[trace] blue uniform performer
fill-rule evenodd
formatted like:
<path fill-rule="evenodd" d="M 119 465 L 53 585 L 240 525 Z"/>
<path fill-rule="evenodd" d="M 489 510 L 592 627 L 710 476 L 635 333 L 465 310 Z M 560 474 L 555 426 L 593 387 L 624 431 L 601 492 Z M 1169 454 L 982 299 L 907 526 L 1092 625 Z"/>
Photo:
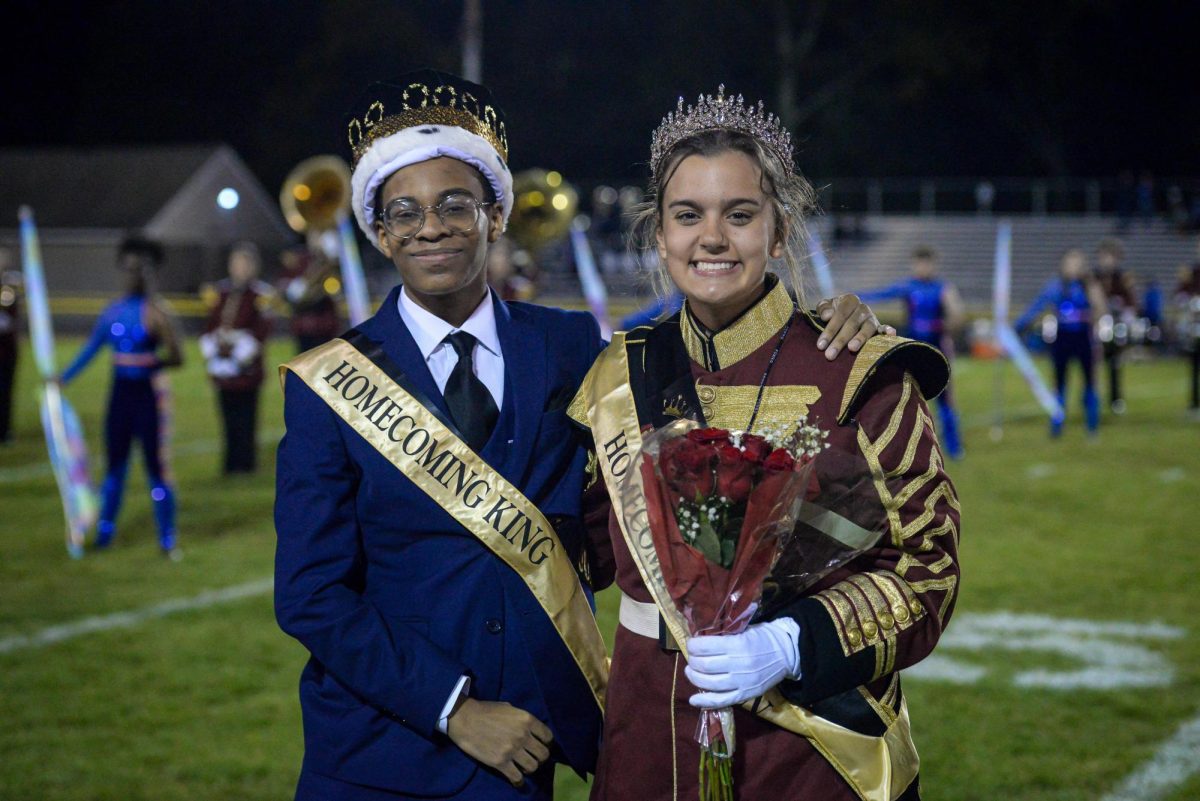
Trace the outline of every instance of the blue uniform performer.
<path fill-rule="evenodd" d="M 948 359 L 952 359 L 954 354 L 951 330 L 961 317 L 961 302 L 955 288 L 936 276 L 938 254 L 931 247 L 919 246 L 912 253 L 913 276 L 883 288 L 861 292 L 861 298 L 866 302 L 901 300 L 906 304 L 907 322 L 904 336 L 939 348 Z M 950 385 L 936 398 L 942 425 L 941 433 L 947 455 L 956 460 L 964 455 L 957 412 L 953 404 Z"/>
<path fill-rule="evenodd" d="M 1053 340 L 1049 343 L 1054 366 L 1058 400 L 1065 410 L 1067 371 L 1071 361 L 1078 361 L 1083 372 L 1084 382 L 1083 403 L 1087 432 L 1095 435 L 1099 422 L 1099 401 L 1094 382 L 1095 341 L 1093 332 L 1094 314 L 1104 308 L 1104 299 L 1097 284 L 1084 273 L 1086 258 L 1081 250 L 1070 250 L 1062 258 L 1060 276 L 1051 280 L 1015 324 L 1018 332 L 1028 327 L 1042 310 L 1049 307 L 1053 310 L 1055 322 Z M 1064 419 L 1056 418 L 1051 421 L 1051 436 L 1060 436 Z"/>
<path fill-rule="evenodd" d="M 116 520 L 120 508 L 133 440 L 141 444 L 160 545 L 166 555 L 176 556 L 175 499 L 167 454 L 170 419 L 169 388 L 161 368 L 180 365 L 181 354 L 170 316 L 148 290 L 150 274 L 162 261 L 161 249 L 154 243 L 133 239 L 122 244 L 118 264 L 125 274 L 128 294 L 108 306 L 99 317 L 86 344 L 60 378 L 64 386 L 77 376 L 105 345 L 112 349 L 113 378 L 105 425 L 107 469 L 102 488 L 102 504 L 94 545 L 101 549 L 111 543 L 116 531 Z"/>

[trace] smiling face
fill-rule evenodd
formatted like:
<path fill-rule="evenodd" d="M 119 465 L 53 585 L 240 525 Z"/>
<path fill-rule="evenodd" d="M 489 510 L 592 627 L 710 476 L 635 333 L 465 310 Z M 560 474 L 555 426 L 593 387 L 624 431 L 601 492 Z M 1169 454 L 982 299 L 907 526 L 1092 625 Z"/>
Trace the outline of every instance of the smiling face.
<path fill-rule="evenodd" d="M 457 233 L 447 228 L 432 208 L 427 208 L 423 225 L 415 235 L 401 239 L 388 233 L 381 222 L 375 222 L 378 245 L 399 270 L 407 294 L 417 303 L 439 315 L 447 306 L 468 306 L 469 314 L 485 293 L 488 244 L 500 236 L 502 215 L 499 204 L 480 207 L 476 224 L 466 233 Z M 442 157 L 403 167 L 388 178 L 380 190 L 380 207 L 385 209 L 396 200 L 405 199 L 418 206 L 433 207 L 448 196 L 467 194 L 483 202 L 486 197 L 481 175 L 473 168 L 460 160 Z"/>
<path fill-rule="evenodd" d="M 736 318 L 761 296 L 769 259 L 782 256 L 784 239 L 778 234 L 774 209 L 762 187 L 762 171 L 754 159 L 741 151 L 726 150 L 710 156 L 689 155 L 678 164 L 662 192 L 661 223 L 657 234 L 658 252 L 676 286 L 686 295 L 691 312 L 710 330 L 718 330 Z"/>

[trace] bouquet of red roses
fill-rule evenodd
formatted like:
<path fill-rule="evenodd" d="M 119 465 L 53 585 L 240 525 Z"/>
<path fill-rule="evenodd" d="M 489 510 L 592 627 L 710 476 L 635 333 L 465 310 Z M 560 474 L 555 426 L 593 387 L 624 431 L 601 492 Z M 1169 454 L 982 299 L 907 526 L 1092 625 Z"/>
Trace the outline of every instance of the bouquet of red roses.
<path fill-rule="evenodd" d="M 761 598 L 764 582 L 795 527 L 802 500 L 816 496 L 814 460 L 827 446 L 826 433 L 802 420 L 792 431 L 768 430 L 763 435 L 712 428 L 697 428 L 695 423 L 684 419 L 645 435 L 640 464 L 649 527 L 668 593 L 685 620 L 690 635 L 738 634 L 747 628 Z M 696 735 L 701 746 L 700 793 L 704 800 L 732 799 L 731 757 L 735 746 L 732 708 L 702 711 Z"/>

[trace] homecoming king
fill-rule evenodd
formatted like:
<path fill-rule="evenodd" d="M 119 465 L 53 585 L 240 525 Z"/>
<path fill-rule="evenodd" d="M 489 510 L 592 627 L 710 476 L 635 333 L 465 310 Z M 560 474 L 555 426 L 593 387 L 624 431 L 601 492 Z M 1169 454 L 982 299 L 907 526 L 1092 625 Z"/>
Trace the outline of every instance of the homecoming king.
<path fill-rule="evenodd" d="M 485 88 L 442 73 L 426 71 L 370 86 L 348 121 L 354 214 L 360 227 L 399 271 L 403 286 L 392 291 L 374 318 L 284 366 L 286 432 L 278 450 L 276 608 L 279 625 L 311 651 L 300 685 L 306 748 L 297 799 L 549 798 L 555 761 L 585 772 L 594 768 L 606 678 L 605 649 L 591 612 L 580 512 L 584 456 L 563 412 L 602 342 L 596 321 L 588 314 L 502 302 L 486 287 L 487 247 L 500 236 L 513 206 L 505 121 Z"/>

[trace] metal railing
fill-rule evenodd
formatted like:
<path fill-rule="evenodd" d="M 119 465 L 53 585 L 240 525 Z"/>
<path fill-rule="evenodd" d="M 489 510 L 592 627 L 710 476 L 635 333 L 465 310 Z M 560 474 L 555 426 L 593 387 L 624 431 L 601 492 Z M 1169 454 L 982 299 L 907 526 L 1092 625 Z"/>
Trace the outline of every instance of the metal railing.
<path fill-rule="evenodd" d="M 1163 217 L 1200 211 L 1200 178 L 1159 178 L 1150 187 L 1113 178 L 1032 178 L 1028 177 L 974 178 L 837 178 L 816 182 L 822 208 L 830 213 L 899 214 L 932 214 L 953 213 L 1053 215 L 1072 214 Z"/>

